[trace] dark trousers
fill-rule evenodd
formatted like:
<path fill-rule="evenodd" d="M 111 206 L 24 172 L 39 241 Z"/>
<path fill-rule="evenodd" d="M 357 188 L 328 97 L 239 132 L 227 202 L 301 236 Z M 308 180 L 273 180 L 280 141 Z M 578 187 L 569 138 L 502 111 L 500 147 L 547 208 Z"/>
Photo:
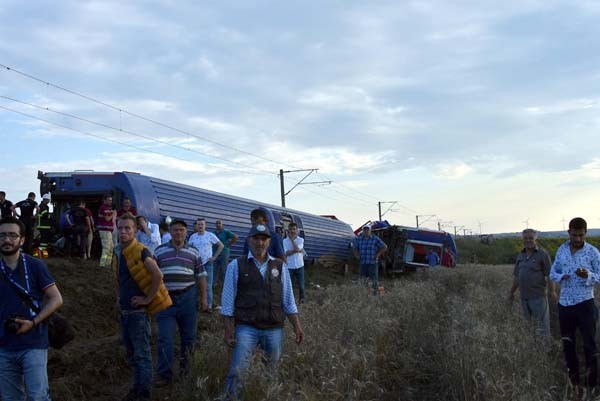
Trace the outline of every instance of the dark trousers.
<path fill-rule="evenodd" d="M 596 329 L 596 323 L 598 315 L 598 310 L 594 303 L 594 299 L 590 299 L 575 305 L 567 306 L 558 305 L 559 321 L 564 353 L 570 380 L 575 385 L 580 385 L 579 363 L 576 350 L 576 330 L 579 329 L 583 341 L 583 345 L 587 375 L 587 386 L 592 387 L 596 386 L 598 373 L 597 350 L 595 341 Z"/>
<path fill-rule="evenodd" d="M 24 252 L 31 255 L 32 251 L 33 238 L 34 230 L 35 223 L 32 217 L 21 219 L 21 220 L 25 226 L 25 240 L 22 248 Z"/>

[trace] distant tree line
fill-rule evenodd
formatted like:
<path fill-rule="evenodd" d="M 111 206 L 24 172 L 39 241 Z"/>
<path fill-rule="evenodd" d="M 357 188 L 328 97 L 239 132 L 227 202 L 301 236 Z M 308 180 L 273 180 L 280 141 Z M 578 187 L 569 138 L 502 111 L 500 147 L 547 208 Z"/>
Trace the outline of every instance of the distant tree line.
<path fill-rule="evenodd" d="M 518 253 L 522 250 L 523 246 L 521 237 L 508 237 L 492 239 L 491 241 L 483 242 L 477 237 L 472 237 L 460 238 L 455 238 L 459 256 L 458 263 L 463 264 L 469 263 L 490 264 L 514 264 Z M 567 240 L 567 236 L 562 238 L 537 238 L 538 245 L 546 249 L 553 259 L 559 246 Z M 589 237 L 585 240 L 600 249 L 600 237 Z"/>

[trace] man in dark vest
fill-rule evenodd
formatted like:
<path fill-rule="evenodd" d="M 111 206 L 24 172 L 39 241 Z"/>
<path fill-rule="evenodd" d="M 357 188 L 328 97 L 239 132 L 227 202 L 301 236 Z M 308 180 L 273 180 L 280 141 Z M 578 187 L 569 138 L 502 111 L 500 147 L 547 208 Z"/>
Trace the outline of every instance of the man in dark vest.
<path fill-rule="evenodd" d="M 289 272 L 282 266 L 282 262 L 273 258 L 268 252 L 271 236 L 269 229 L 263 225 L 254 225 L 248 235 L 249 253 L 232 261 L 227 268 L 222 296 L 222 313 L 225 321 L 225 340 L 228 346 L 234 348 L 230 371 L 227 377 L 225 390 L 228 396 L 237 397 L 240 385 L 239 378 L 247 368 L 257 345 L 261 347 L 265 354 L 268 362 L 274 370 L 282 352 L 284 323 L 286 315 L 293 326 L 297 345 L 303 341 L 304 333 L 301 327 L 295 302 Z"/>

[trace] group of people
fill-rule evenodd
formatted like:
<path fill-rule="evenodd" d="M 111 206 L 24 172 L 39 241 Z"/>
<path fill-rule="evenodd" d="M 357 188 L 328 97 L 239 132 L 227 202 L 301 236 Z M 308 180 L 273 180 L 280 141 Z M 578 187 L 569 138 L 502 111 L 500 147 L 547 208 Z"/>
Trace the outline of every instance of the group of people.
<path fill-rule="evenodd" d="M 590 397 L 597 395 L 598 367 L 598 360 L 596 340 L 596 326 L 598 318 L 598 310 L 594 301 L 594 286 L 600 282 L 600 251 L 584 240 L 587 234 L 587 223 L 582 217 L 570 220 L 568 232 L 569 239 L 558 248 L 553 263 L 547 251 L 537 245 L 537 232 L 529 228 L 522 232 L 523 248 L 517 257 L 514 269 L 514 277 L 509 296 L 510 302 L 514 299 L 516 291 L 519 290 L 522 310 L 526 320 L 531 322 L 541 337 L 550 337 L 550 306 L 557 304 L 560 334 L 569 378 L 579 398 L 586 392 Z M 577 352 L 577 330 L 582 338 L 586 370 L 585 379 L 581 379 Z M 560 296 L 557 295 L 556 284 L 560 284 Z"/>
<path fill-rule="evenodd" d="M 207 232 L 205 219 L 199 217 L 194 224 L 194 231 L 188 238 L 188 227 L 185 220 L 177 218 L 168 219 L 157 226 L 138 214 L 129 201 L 122 211 L 113 211 L 111 195 L 106 195 L 95 222 L 103 246 L 100 265 L 112 267 L 118 289 L 118 302 L 120 309 L 120 330 L 128 361 L 133 370 L 133 384 L 123 400 L 149 400 L 152 388 L 169 385 L 174 380 L 175 334 L 179 334 L 179 375 L 184 376 L 190 371 L 189 361 L 196 342 L 199 311 L 210 312 L 212 308 L 212 288 L 221 279 L 223 286 L 220 311 L 225 323 L 224 342 L 234 350 L 224 393 L 226 398 L 236 398 L 242 385 L 241 379 L 256 348 L 262 347 L 269 365 L 274 368 L 282 353 L 284 319 L 291 322 L 298 344 L 305 336 L 300 324 L 291 276 L 297 277 L 300 303 L 304 301 L 303 261 L 303 240 L 298 234 L 298 227 L 291 222 L 285 240 L 269 228 L 267 214 L 261 208 L 251 211 L 252 228 L 247 237 L 244 255 L 229 263 L 229 250 L 239 237 L 225 228 L 221 220 L 216 220 L 216 232 Z M 11 213 L 0 220 L 0 290 L 3 295 L 0 299 L 0 400 L 50 400 L 47 366 L 48 330 L 45 320 L 62 304 L 62 298 L 48 269 L 43 262 L 23 252 L 28 236 L 27 226 Z M 150 318 L 155 318 L 158 336 L 156 344 L 157 358 L 154 370 L 150 345 Z M 22 296 L 30 296 L 42 310 L 37 314 L 22 302 Z M 88 230 L 94 222 L 88 213 L 83 213 Z M 68 220 L 74 223 L 76 214 L 71 210 Z M 84 230 L 76 228 L 77 235 L 83 235 Z"/>

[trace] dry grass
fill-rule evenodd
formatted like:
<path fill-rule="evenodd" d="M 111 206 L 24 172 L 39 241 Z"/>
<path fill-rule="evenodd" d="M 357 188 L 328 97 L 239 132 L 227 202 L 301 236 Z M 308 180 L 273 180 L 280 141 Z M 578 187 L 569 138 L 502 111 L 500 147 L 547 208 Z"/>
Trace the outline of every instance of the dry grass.
<path fill-rule="evenodd" d="M 559 343 L 556 339 L 546 347 L 533 336 L 523 322 L 516 304 L 511 308 L 505 301 L 511 281 L 511 267 L 462 266 L 455 270 L 439 269 L 385 281 L 385 296 L 369 297 L 367 289 L 351 283 L 349 279 L 340 279 L 341 284 L 307 292 L 308 302 L 301 307 L 301 319 L 306 335 L 306 342 L 296 347 L 291 328 L 287 326 L 283 357 L 276 378 L 270 377 L 257 357 L 249 373 L 244 400 L 521 400 L 526 401 L 563 399 L 566 383 Z M 130 375 L 116 338 L 97 332 L 98 338 L 81 339 L 64 351 L 54 352 L 51 366 L 52 390 L 56 400 L 113 400 L 125 393 Z M 192 376 L 178 381 L 171 389 L 155 393 L 155 398 L 163 400 L 214 400 L 219 398 L 229 366 L 230 355 L 222 340 L 222 326 L 217 316 L 202 315 L 198 350 L 194 358 Z"/>

